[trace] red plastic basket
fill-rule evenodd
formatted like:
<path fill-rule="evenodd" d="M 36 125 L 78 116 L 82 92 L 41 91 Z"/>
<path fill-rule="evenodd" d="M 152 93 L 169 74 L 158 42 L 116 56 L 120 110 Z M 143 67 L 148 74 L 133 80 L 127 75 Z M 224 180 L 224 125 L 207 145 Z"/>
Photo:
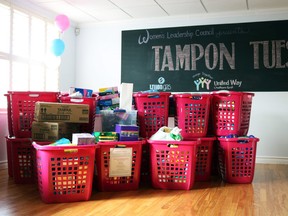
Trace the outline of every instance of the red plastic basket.
<path fill-rule="evenodd" d="M 193 187 L 195 180 L 195 173 L 197 157 L 197 147 L 200 143 L 200 141 L 165 141 L 147 140 L 150 145 L 151 167 L 151 171 L 152 187 L 160 189 L 176 189 L 189 190 Z"/>
<path fill-rule="evenodd" d="M 31 138 L 31 133 L 32 123 L 34 119 L 35 104 L 37 101 L 52 102 L 57 102 L 58 100 L 59 92 L 36 92 L 32 91 L 24 92 L 9 91 L 8 93 L 10 98 L 11 108 L 11 112 L 8 116 L 10 115 L 12 122 L 11 124 L 13 129 L 13 135 L 18 138 Z M 8 125 L 9 127 L 9 122 Z"/>
<path fill-rule="evenodd" d="M 142 145 L 142 154 L 141 171 L 141 175 L 140 184 L 143 185 L 150 185 L 151 181 L 150 166 L 150 152 L 149 145 L 146 141 L 146 143 Z"/>
<path fill-rule="evenodd" d="M 253 93 L 240 92 L 226 91 L 220 91 L 218 92 L 212 92 L 212 115 L 213 133 L 217 136 L 223 136 L 231 134 L 235 134 L 239 136 L 243 136 L 247 135 L 249 127 L 251 111 L 252 103 L 252 99 L 254 95 Z"/>
<path fill-rule="evenodd" d="M 12 151 L 11 142 L 7 136 L 6 139 L 6 145 L 7 155 L 8 169 L 8 173 L 9 177 L 13 177 L 13 164 Z"/>
<path fill-rule="evenodd" d="M 14 136 L 12 123 L 11 110 L 11 106 L 10 95 L 8 94 L 4 94 L 5 97 L 6 95 L 7 101 L 7 117 L 8 127 L 9 137 L 13 137 Z"/>
<path fill-rule="evenodd" d="M 34 161 L 35 157 L 31 139 L 29 138 L 12 138 L 6 137 L 7 150 L 8 162 L 8 170 L 9 176 L 13 177 L 16 184 L 24 184 L 35 183 L 35 178 Z"/>
<path fill-rule="evenodd" d="M 43 202 L 48 203 L 60 203 L 81 201 L 85 201 L 90 199 L 92 191 L 93 176 L 95 159 L 95 151 L 96 145 L 70 146 L 56 146 L 40 145 L 34 142 L 33 145 L 36 150 L 38 181 L 38 188 Z"/>
<path fill-rule="evenodd" d="M 94 127 L 96 112 L 96 108 L 97 104 L 96 97 L 84 98 L 72 98 L 68 96 L 61 96 L 60 98 L 60 102 L 64 103 L 81 104 L 88 104 L 89 106 L 89 123 L 84 123 L 80 125 L 80 128 L 81 132 L 86 133 L 91 133 L 94 131 Z"/>
<path fill-rule="evenodd" d="M 206 181 L 210 180 L 211 174 L 212 163 L 213 151 L 213 146 L 216 139 L 216 137 L 202 137 L 198 138 L 192 138 L 188 140 L 194 140 L 194 141 L 198 140 L 202 143 L 197 146 L 197 157 L 196 166 L 195 177 L 195 181 Z"/>
<path fill-rule="evenodd" d="M 142 155 L 142 145 L 147 141 L 143 140 L 137 141 L 127 141 L 105 142 L 100 142 L 97 144 L 96 155 L 96 162 L 97 172 L 96 176 L 97 186 L 99 191 L 117 191 L 132 190 L 136 190 L 139 188 L 140 178 L 140 174 Z M 111 162 L 111 152 L 118 148 L 119 150 L 124 149 L 126 155 L 121 158 L 119 164 L 119 170 L 121 171 L 122 167 L 121 166 L 121 160 L 128 164 L 132 163 L 131 166 L 131 173 L 126 175 L 123 172 L 123 175 L 115 176 L 112 177 L 109 175 Z M 131 162 L 129 159 L 129 157 L 127 157 L 126 150 L 131 150 L 132 154 Z"/>
<path fill-rule="evenodd" d="M 209 118 L 210 108 L 210 102 L 211 94 L 192 94 L 186 93 L 184 94 L 174 94 L 173 96 L 175 100 L 175 126 L 177 126 L 181 129 L 181 134 L 184 139 L 196 137 L 205 137 L 207 134 Z"/>
<path fill-rule="evenodd" d="M 169 104 L 169 96 L 172 94 L 169 92 L 158 92 L 156 93 L 134 93 L 133 96 L 135 103 L 136 109 L 138 110 L 137 115 L 138 124 L 140 128 L 140 137 L 149 138 L 163 126 L 168 126 Z"/>
<path fill-rule="evenodd" d="M 250 183 L 253 181 L 254 175 L 255 164 L 257 144 L 259 140 L 258 138 L 244 138 L 238 137 L 240 138 L 218 138 L 219 141 L 218 146 L 218 155 L 219 171 L 223 180 L 229 183 Z"/>
<path fill-rule="evenodd" d="M 252 105 L 252 99 L 254 95 L 255 94 L 251 93 L 243 92 L 242 100 L 242 104 L 241 109 L 242 107 L 241 114 L 240 129 L 239 134 L 240 136 L 247 135 L 248 133 L 250 122 L 251 113 Z"/>

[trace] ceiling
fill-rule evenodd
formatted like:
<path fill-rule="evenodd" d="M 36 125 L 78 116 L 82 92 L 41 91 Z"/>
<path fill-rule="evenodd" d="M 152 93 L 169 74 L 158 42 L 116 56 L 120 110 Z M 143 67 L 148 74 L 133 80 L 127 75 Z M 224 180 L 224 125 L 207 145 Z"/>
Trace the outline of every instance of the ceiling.
<path fill-rule="evenodd" d="M 288 9 L 288 0 L 25 0 L 45 10 L 48 10 L 56 14 L 64 14 L 68 16 L 71 21 L 79 24 L 95 22 L 117 21 L 122 20 L 129 20 L 145 18 L 167 17 L 183 15 L 197 15 L 213 13 L 234 12 L 248 11 Z"/>

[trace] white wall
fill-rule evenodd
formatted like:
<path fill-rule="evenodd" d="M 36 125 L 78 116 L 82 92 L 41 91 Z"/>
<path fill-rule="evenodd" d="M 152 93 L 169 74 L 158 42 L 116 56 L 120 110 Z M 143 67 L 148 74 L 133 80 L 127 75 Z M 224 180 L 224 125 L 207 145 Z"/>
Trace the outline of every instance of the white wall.
<path fill-rule="evenodd" d="M 75 70 L 76 66 L 75 53 L 76 41 L 74 32 L 75 26 L 71 26 L 63 33 L 62 38 L 65 44 L 65 48 L 64 52 L 61 56 L 61 62 L 59 70 L 60 70 L 59 83 L 59 90 L 62 91 L 66 92 L 70 89 L 69 88 L 74 86 L 75 84 Z"/>
<path fill-rule="evenodd" d="M 250 122 L 249 133 L 257 136 L 260 140 L 257 151 L 258 161 L 269 162 L 271 163 L 279 161 L 283 162 L 288 163 L 288 141 L 286 136 L 288 125 L 288 92 L 277 93 L 261 92 L 256 92 L 254 99 L 253 97 L 252 112 Z"/>
<path fill-rule="evenodd" d="M 187 17 L 142 20 L 113 23 L 93 24 L 88 24 L 80 26 L 80 35 L 76 37 L 76 76 L 75 85 L 79 87 L 83 87 L 92 89 L 96 91 L 101 87 L 116 86 L 120 85 L 121 69 L 121 30 L 129 30 L 151 28 L 157 28 L 214 24 L 233 23 L 287 19 L 288 15 L 287 11 L 268 12 L 263 11 L 260 13 L 233 13 L 228 14 Z M 253 100 L 249 134 L 252 134 L 260 139 L 257 151 L 257 162 L 274 163 L 288 163 L 288 142 L 286 136 L 288 125 L 288 112 L 286 112 L 288 105 L 288 92 L 255 92 L 255 96 Z"/>
<path fill-rule="evenodd" d="M 1 148 L 0 155 L 0 163 L 7 160 L 7 152 L 6 143 L 6 139 L 5 137 L 9 134 L 8 131 L 7 113 L 3 111 L 0 110 L 0 120 L 1 124 L 0 133 L 0 150 Z M 5 99 L 7 98 L 2 97 Z"/>

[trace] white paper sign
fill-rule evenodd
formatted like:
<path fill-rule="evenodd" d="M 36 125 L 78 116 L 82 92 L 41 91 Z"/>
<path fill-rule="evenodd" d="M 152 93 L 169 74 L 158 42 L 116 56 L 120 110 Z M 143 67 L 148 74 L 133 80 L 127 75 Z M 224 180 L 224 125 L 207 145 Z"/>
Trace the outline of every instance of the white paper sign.
<path fill-rule="evenodd" d="M 122 83 L 121 86 L 120 98 L 120 102 L 119 105 L 121 109 L 125 109 L 127 111 L 131 111 L 132 107 L 133 90 L 133 83 Z"/>
<path fill-rule="evenodd" d="M 131 176 L 132 164 L 132 148 L 110 148 L 110 154 L 109 173 L 109 177 L 120 177 Z"/>

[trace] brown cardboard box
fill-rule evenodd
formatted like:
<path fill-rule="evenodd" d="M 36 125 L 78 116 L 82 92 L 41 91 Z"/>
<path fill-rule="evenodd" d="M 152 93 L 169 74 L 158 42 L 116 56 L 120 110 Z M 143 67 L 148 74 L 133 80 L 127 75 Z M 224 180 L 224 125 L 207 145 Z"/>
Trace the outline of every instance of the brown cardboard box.
<path fill-rule="evenodd" d="M 62 138 L 66 138 L 70 140 L 72 139 L 72 134 L 75 133 L 79 132 L 80 124 L 76 123 L 55 122 L 39 122 L 33 121 L 32 124 L 32 139 L 38 141 L 54 141 L 58 140 Z"/>
<path fill-rule="evenodd" d="M 34 120 L 40 122 L 60 122 L 81 123 L 89 123 L 89 105 L 87 104 L 78 104 L 64 103 L 42 102 L 35 102 L 35 107 Z"/>

